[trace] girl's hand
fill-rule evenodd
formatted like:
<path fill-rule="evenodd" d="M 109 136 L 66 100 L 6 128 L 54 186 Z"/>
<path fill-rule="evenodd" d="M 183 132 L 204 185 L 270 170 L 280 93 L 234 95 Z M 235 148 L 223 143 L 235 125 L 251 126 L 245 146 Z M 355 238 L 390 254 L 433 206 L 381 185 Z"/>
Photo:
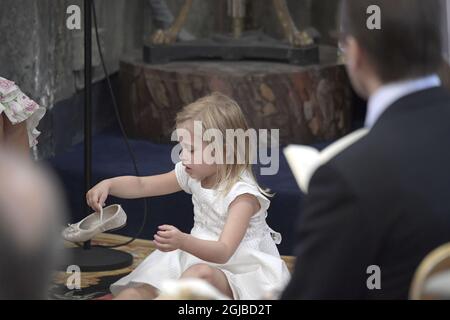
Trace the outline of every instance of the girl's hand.
<path fill-rule="evenodd" d="M 103 206 L 104 207 L 105 206 L 105 202 L 109 194 L 109 188 L 110 188 L 109 184 L 106 180 L 99 183 L 86 194 L 86 199 L 87 203 L 91 208 L 97 212 L 100 212 Z"/>
<path fill-rule="evenodd" d="M 159 227 L 159 231 L 157 233 L 154 237 L 154 242 L 157 249 L 163 252 L 168 252 L 180 249 L 185 238 L 186 234 L 182 232 L 176 228 L 172 226 L 165 225 Z"/>

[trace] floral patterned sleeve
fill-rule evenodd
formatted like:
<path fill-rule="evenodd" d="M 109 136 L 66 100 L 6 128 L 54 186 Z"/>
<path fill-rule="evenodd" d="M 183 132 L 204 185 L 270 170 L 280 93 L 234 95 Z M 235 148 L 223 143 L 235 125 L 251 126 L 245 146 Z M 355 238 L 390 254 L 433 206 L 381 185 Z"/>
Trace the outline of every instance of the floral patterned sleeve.
<path fill-rule="evenodd" d="M 34 101 L 24 94 L 14 82 L 1 77 L 0 78 L 0 114 L 4 113 L 10 122 L 15 125 L 26 121 L 30 147 L 37 145 L 37 138 L 40 134 L 37 128 L 40 121 L 44 116 L 46 111 L 45 108 L 41 107 Z"/>

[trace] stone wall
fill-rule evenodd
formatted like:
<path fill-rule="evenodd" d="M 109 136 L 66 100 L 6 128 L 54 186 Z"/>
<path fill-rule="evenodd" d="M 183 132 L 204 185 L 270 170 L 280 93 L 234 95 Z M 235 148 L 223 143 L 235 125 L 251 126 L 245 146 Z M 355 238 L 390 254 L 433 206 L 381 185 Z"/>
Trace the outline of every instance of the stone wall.
<path fill-rule="evenodd" d="M 2 44 L 0 51 L 0 74 L 17 81 L 22 88 L 45 106 L 51 108 L 55 102 L 68 98 L 76 91 L 75 80 L 75 62 L 83 52 L 81 37 L 81 32 L 71 31 L 66 28 L 66 8 L 73 3 L 82 6 L 83 0 L 1 0 L 0 5 L 0 40 Z M 143 0 L 96 0 L 100 28 L 105 28 L 103 41 L 107 62 L 112 72 L 117 71 L 121 54 L 127 49 L 141 46 L 143 30 Z M 96 78 L 100 78 L 101 70 L 96 70 Z"/>
<path fill-rule="evenodd" d="M 52 131 L 56 125 L 53 121 L 59 121 L 52 116 L 52 109 L 60 104 L 67 105 L 66 100 L 73 98 L 78 103 L 72 107 L 77 108 L 76 113 L 82 114 L 82 99 L 74 98 L 83 86 L 83 73 L 79 61 L 83 59 L 83 36 L 82 31 L 71 31 L 66 28 L 67 6 L 74 4 L 82 6 L 83 0 L 1 0 L 0 5 L 0 41 L 2 45 L 0 49 L 0 75 L 16 82 L 24 91 L 48 110 L 47 118 L 44 122 L 44 128 L 39 147 L 41 156 L 46 157 L 55 153 L 55 136 Z M 111 73 L 117 72 L 121 54 L 131 48 L 141 47 L 142 43 L 144 12 L 144 0 L 96 0 L 99 26 L 103 30 L 101 38 L 108 67 Z M 98 57 L 94 51 L 94 78 L 97 82 L 103 78 L 103 72 L 100 68 Z M 77 132 L 82 133 L 82 123 L 74 121 L 70 117 L 65 125 L 77 126 Z M 83 135 L 79 134 L 79 139 L 73 139 L 73 144 L 81 141 Z M 112 121 L 112 117 L 104 120 L 105 124 Z"/>

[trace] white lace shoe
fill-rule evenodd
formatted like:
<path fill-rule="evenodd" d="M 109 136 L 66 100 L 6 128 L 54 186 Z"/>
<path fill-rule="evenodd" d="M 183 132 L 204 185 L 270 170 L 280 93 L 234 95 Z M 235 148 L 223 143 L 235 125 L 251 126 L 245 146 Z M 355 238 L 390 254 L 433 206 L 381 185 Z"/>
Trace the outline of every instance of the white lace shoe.
<path fill-rule="evenodd" d="M 127 218 L 126 214 L 120 205 L 113 205 L 106 208 L 102 209 L 100 213 L 94 213 L 79 222 L 75 224 L 69 224 L 69 226 L 63 230 L 62 235 L 65 240 L 72 242 L 84 242 L 90 240 L 99 234 L 108 231 L 118 230 L 126 225 Z"/>

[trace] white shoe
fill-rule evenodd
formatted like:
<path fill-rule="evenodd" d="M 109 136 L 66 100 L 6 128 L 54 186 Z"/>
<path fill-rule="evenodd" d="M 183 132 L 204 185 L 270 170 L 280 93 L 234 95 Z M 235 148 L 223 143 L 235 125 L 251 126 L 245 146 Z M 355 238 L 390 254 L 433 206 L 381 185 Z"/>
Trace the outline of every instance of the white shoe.
<path fill-rule="evenodd" d="M 100 213 L 94 213 L 79 222 L 75 224 L 69 224 L 69 226 L 63 230 L 62 235 L 65 240 L 72 242 L 84 242 L 92 239 L 97 235 L 104 232 L 109 231 L 117 230 L 126 225 L 127 216 L 120 205 L 113 205 L 106 208 L 102 209 Z"/>

